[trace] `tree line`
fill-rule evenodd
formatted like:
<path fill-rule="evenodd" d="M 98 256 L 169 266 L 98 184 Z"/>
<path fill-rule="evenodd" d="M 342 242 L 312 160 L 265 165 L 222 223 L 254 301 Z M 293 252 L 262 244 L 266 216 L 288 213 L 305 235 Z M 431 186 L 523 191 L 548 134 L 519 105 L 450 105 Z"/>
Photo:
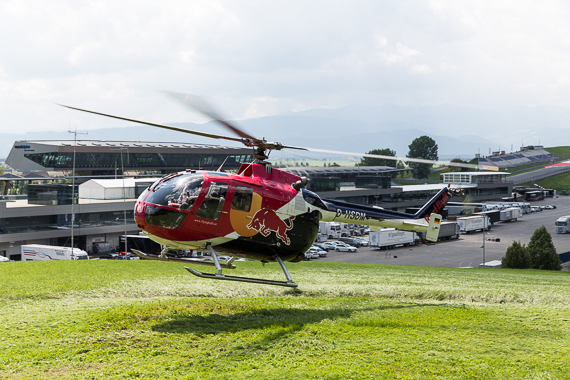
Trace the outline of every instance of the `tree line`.
<path fill-rule="evenodd" d="M 403 162 L 398 159 L 395 166 L 394 163 L 395 160 L 384 158 L 363 157 L 358 165 L 361 166 L 389 166 L 401 169 L 405 168 L 405 163 L 412 169 L 414 178 L 425 179 L 429 176 L 432 165 L 413 162 Z M 419 158 L 437 161 L 438 159 L 438 145 L 432 138 L 424 135 L 413 140 L 412 143 L 408 146 L 409 151 L 406 157 L 411 158 Z M 370 154 L 396 157 L 396 152 L 388 148 L 383 149 L 375 149 L 366 153 Z"/>
<path fill-rule="evenodd" d="M 527 247 L 519 241 L 513 241 L 512 245 L 508 247 L 505 256 L 502 260 L 501 268 L 526 269 L 555 270 L 561 270 L 561 262 L 552 241 L 552 237 L 544 225 L 542 226 L 533 233 Z"/>

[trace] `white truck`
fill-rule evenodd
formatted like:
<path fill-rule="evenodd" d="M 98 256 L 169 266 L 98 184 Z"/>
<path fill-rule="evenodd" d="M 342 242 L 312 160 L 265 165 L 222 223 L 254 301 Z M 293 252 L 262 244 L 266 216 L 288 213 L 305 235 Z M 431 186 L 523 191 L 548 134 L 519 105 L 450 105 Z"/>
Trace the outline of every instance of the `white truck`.
<path fill-rule="evenodd" d="M 337 239 L 342 236 L 341 235 L 341 228 L 340 223 L 336 222 L 319 222 L 319 226 L 321 229 L 322 233 L 325 233 L 329 239 Z"/>
<path fill-rule="evenodd" d="M 440 229 L 438 237 L 438 241 L 456 239 L 458 239 L 460 234 L 460 229 L 458 223 L 454 221 L 449 221 L 447 222 L 441 222 Z M 423 232 L 419 232 L 418 235 L 425 239 L 427 233 Z"/>
<path fill-rule="evenodd" d="M 522 217 L 522 211 L 520 208 L 516 207 L 511 207 L 513 208 L 508 208 L 500 211 L 500 221 L 503 222 L 507 222 L 516 221 L 517 219 Z"/>
<path fill-rule="evenodd" d="M 324 242 L 328 240 L 328 236 L 327 235 L 319 225 L 318 236 L 317 234 L 317 239 L 316 241 L 320 243 L 320 242 Z M 321 222 L 319 223 L 324 223 L 322 222 Z"/>
<path fill-rule="evenodd" d="M 89 259 L 87 252 L 78 248 L 65 247 L 45 245 L 31 244 L 29 245 L 21 245 L 21 261 L 36 261 L 59 260 L 85 260 Z"/>
<path fill-rule="evenodd" d="M 555 223 L 556 229 L 556 233 L 562 234 L 570 232 L 570 215 L 568 216 L 562 216 L 557 219 Z"/>
<path fill-rule="evenodd" d="M 393 228 L 387 228 L 371 227 L 369 234 L 370 247 L 377 249 L 391 249 L 400 246 L 409 246 L 418 244 L 418 239 L 415 232 L 397 230 Z"/>
<path fill-rule="evenodd" d="M 456 221 L 459 226 L 461 233 L 469 233 L 477 231 L 487 230 L 490 229 L 490 224 L 489 217 L 485 216 L 471 216 L 469 217 L 465 217 L 457 218 Z"/>
<path fill-rule="evenodd" d="M 340 237 L 348 237 L 352 236 L 353 232 L 352 234 L 351 224 L 345 223 L 339 223 L 340 225 Z"/>

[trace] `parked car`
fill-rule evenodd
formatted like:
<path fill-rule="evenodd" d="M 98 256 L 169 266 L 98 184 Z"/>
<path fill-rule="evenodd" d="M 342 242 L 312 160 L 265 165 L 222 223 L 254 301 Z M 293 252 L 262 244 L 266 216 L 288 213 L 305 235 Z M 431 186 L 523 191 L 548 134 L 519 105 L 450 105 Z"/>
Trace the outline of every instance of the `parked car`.
<path fill-rule="evenodd" d="M 554 209 L 557 207 L 553 205 L 547 205 L 543 207 L 546 209 Z"/>
<path fill-rule="evenodd" d="M 337 242 L 324 242 L 320 244 L 320 245 L 329 249 L 330 250 L 334 250 L 336 247 Z"/>
<path fill-rule="evenodd" d="M 308 259 L 316 259 L 320 257 L 320 256 L 316 250 L 316 249 L 311 248 L 306 252 L 305 253 L 305 258 Z"/>
<path fill-rule="evenodd" d="M 355 238 L 359 240 L 361 246 L 366 247 L 370 246 L 369 245 L 369 241 L 368 239 L 359 237 L 360 238 Z"/>
<path fill-rule="evenodd" d="M 314 253 L 317 253 L 319 257 L 327 257 L 327 252 L 317 247 L 312 247 L 308 250 Z"/>
<path fill-rule="evenodd" d="M 131 252 L 124 252 L 124 251 L 118 253 L 118 259 L 131 260 L 138 260 L 141 258 L 135 254 Z"/>
<path fill-rule="evenodd" d="M 231 258 L 230 256 L 218 256 L 218 260 L 221 261 L 226 261 L 226 262 L 232 259 Z"/>
<path fill-rule="evenodd" d="M 314 247 L 317 247 L 325 251 L 326 252 L 328 252 L 329 248 L 325 247 L 324 244 L 313 244 Z"/>
<path fill-rule="evenodd" d="M 338 251 L 349 252 L 357 252 L 357 248 L 347 244 L 343 243 L 338 243 L 335 248 L 335 251 L 340 252 Z"/>
<path fill-rule="evenodd" d="M 117 260 L 124 258 L 115 253 L 106 253 L 108 254 L 104 254 L 99 257 L 100 260 L 104 259 L 108 259 Z"/>
<path fill-rule="evenodd" d="M 361 246 L 360 242 L 357 238 L 353 237 L 341 237 L 338 239 L 340 243 L 341 242 L 350 245 L 354 247 L 359 247 Z"/>

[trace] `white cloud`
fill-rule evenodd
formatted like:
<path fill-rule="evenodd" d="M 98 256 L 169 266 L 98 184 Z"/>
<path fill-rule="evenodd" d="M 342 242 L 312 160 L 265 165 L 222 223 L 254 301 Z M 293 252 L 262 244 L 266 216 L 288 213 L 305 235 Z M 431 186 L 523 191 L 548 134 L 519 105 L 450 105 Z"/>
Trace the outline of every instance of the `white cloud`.
<path fill-rule="evenodd" d="M 395 49 L 392 49 L 392 51 L 387 53 L 380 53 L 381 57 L 383 58 L 385 62 L 391 64 L 396 63 L 407 62 L 411 57 L 423 54 L 420 51 L 412 49 L 405 45 L 397 42 Z"/>
<path fill-rule="evenodd" d="M 381 2 L 358 0 L 351 3 L 319 0 L 305 2 L 297 0 L 268 2 L 251 0 L 238 3 L 224 0 L 164 1 L 159 4 L 149 0 L 111 2 L 95 0 L 86 3 L 67 0 L 36 2 L 5 0 L 0 3 L 0 78 L 0 97 L 3 117 L 0 131 L 46 129 L 66 130 L 70 119 L 80 122 L 81 118 L 57 108 L 51 103 L 60 102 L 164 122 L 203 120 L 163 98 L 156 90 L 169 90 L 213 96 L 230 118 L 256 117 L 289 111 L 356 103 L 377 104 L 429 105 L 449 102 L 460 105 L 553 104 L 570 106 L 570 83 L 566 75 L 570 54 L 568 47 L 570 3 L 553 0 L 538 3 L 528 0 L 458 2 L 453 0 Z M 96 125 L 103 120 L 92 118 L 88 122 Z"/>
<path fill-rule="evenodd" d="M 427 74 L 432 72 L 433 71 L 432 68 L 426 65 L 422 64 L 416 64 L 411 67 L 411 71 L 415 73 L 422 74 Z"/>

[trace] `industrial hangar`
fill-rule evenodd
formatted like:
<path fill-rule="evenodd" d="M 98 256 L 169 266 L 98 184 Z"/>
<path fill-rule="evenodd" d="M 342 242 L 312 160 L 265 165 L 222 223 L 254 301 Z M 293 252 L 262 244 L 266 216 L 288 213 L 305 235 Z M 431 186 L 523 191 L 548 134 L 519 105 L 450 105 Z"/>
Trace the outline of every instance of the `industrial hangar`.
<path fill-rule="evenodd" d="M 4 176 L 0 180 L 5 182 L 24 181 L 28 184 L 27 198 L 17 199 L 8 195 L 9 186 L 5 186 L 5 195 L 0 202 L 0 255 L 15 260 L 20 259 L 20 246 L 24 244 L 42 244 L 70 246 L 73 233 L 74 245 L 90 252 L 112 249 L 119 245 L 119 236 L 126 234 L 135 234 L 139 231 L 133 220 L 133 209 L 136 198 L 158 176 L 187 169 L 216 170 L 223 164 L 223 170 L 237 170 L 242 162 L 252 162 L 252 149 L 198 144 L 145 142 L 72 140 L 68 141 L 16 141 L 6 160 L 8 166 L 22 172 L 29 172 L 26 177 Z M 284 169 L 295 174 L 310 177 L 309 188 L 323 197 L 399 210 L 422 205 L 440 189 L 450 183 L 452 187 L 461 188 L 474 200 L 498 200 L 511 194 L 513 184 L 506 180 L 507 173 L 460 173 L 459 177 L 444 177 L 442 183 L 397 187 L 392 185 L 391 174 L 398 169 L 387 167 L 355 167 L 316 168 L 306 167 Z M 70 184 L 54 184 L 62 178 L 49 177 L 34 178 L 34 173 L 55 172 L 69 181 L 75 167 L 75 188 Z M 122 173 L 133 178 L 121 178 Z"/>

